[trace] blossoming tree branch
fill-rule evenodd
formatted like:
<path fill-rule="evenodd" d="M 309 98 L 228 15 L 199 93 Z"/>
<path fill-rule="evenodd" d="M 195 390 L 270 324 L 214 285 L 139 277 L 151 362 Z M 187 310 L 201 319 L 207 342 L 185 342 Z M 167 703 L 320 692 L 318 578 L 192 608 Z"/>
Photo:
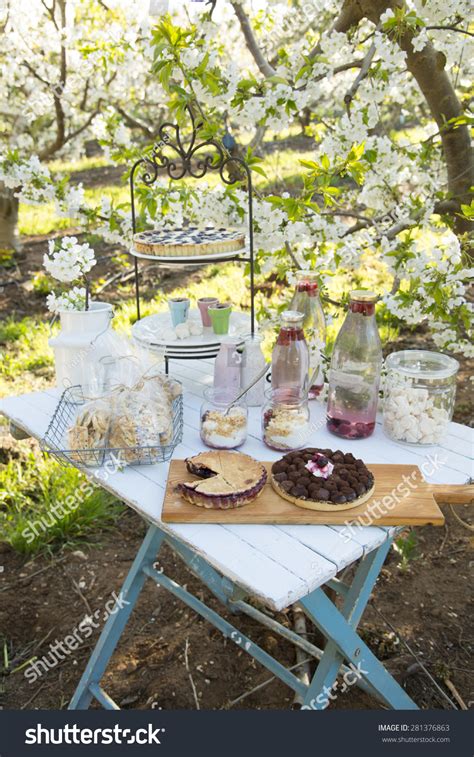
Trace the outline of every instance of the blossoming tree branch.
<path fill-rule="evenodd" d="M 349 0 L 331 6 L 321 1 L 209 3 L 192 21 L 185 11 L 159 19 L 154 26 L 132 9 L 113 13 L 115 27 L 97 21 L 105 11 L 92 1 L 60 2 L 53 20 L 39 10 L 35 28 L 45 24 L 59 30 L 59 53 L 39 62 L 24 53 L 27 63 L 49 84 L 44 99 L 26 125 L 17 117 L 6 121 L 0 165 L 0 180 L 16 201 L 38 203 L 54 200 L 60 211 L 111 242 L 130 243 L 130 209 L 104 200 L 100 208 L 87 205 L 80 187 L 53 179 L 45 162 L 44 121 L 59 134 L 69 136 L 56 151 L 72 150 L 78 136 L 96 135 L 113 161 L 128 162 L 152 149 L 158 125 L 165 110 L 186 129 L 188 107 L 201 123 L 200 137 L 221 140 L 232 153 L 244 156 L 258 179 L 264 171 L 260 157 L 264 136 L 284 136 L 298 124 L 312 141 L 312 159 L 299 161 L 296 152 L 294 171 L 304 179 L 301 191 L 286 187 L 276 193 L 261 180 L 255 203 L 255 229 L 260 275 L 283 274 L 296 267 L 317 268 L 324 281 L 343 272 L 363 272 L 367 255 L 377 258 L 386 271 L 383 301 L 388 311 L 408 324 L 428 323 L 438 347 L 474 354 L 469 337 L 473 313 L 465 292 L 472 274 L 473 162 L 469 133 L 473 35 L 467 0 L 393 2 Z M 158 218 L 171 227 L 187 219 L 245 228 L 246 190 L 237 178 L 232 186 L 199 186 L 160 179 L 154 187 L 141 190 L 142 221 L 152 223 Z M 8 83 L 8 112 L 44 83 L 24 65 L 10 67 Z M 25 43 L 19 39 L 17 50 L 0 51 L 1 60 L 18 59 Z M 59 61 L 60 91 L 52 92 L 49 85 L 59 75 L 49 69 Z M 72 126 L 62 132 L 58 102 Z M 76 25 L 87 12 L 96 23 Z M 63 56 L 72 73 L 64 77 L 61 68 Z M 15 24 L 14 12 L 5 24 Z"/>

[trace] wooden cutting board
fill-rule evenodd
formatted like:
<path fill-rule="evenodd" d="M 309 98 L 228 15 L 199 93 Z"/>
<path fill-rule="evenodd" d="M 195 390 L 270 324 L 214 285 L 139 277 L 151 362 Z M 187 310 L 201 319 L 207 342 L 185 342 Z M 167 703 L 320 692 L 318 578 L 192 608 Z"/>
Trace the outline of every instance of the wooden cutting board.
<path fill-rule="evenodd" d="M 251 503 L 243 507 L 226 510 L 206 509 L 187 502 L 174 490 L 178 483 L 193 480 L 197 478 L 187 471 L 184 460 L 171 460 L 161 520 L 171 523 L 271 524 L 312 525 L 340 525 L 358 523 L 362 525 L 444 525 L 444 517 L 437 503 L 468 504 L 474 501 L 474 486 L 464 485 L 434 485 L 426 483 L 417 467 L 410 465 L 373 464 L 368 466 L 375 476 L 375 492 L 369 500 L 350 510 L 335 512 L 321 512 L 303 509 L 282 498 L 275 492 L 270 483 L 266 484 L 259 497 Z M 263 462 L 270 474 L 272 462 Z"/>

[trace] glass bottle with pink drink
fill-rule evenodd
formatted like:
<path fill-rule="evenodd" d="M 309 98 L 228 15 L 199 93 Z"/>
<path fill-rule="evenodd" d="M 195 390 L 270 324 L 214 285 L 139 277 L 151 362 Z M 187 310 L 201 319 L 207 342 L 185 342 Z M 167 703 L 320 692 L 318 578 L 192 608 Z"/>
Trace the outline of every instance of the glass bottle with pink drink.
<path fill-rule="evenodd" d="M 321 392 L 324 382 L 322 364 L 326 341 L 326 325 L 324 313 L 321 303 L 319 294 L 318 275 L 316 271 L 302 270 L 296 273 L 296 289 L 290 306 L 291 310 L 298 311 L 304 314 L 303 327 L 309 353 L 309 399 L 316 399 Z"/>
<path fill-rule="evenodd" d="M 307 393 L 309 378 L 309 353 L 303 330 L 303 324 L 304 316 L 301 312 L 288 310 L 283 312 L 281 316 L 281 327 L 272 355 L 271 383 L 273 389 L 281 389 L 283 394 L 286 390 L 291 395 L 295 393 Z"/>
<path fill-rule="evenodd" d="M 366 438 L 372 434 L 375 426 L 382 359 L 382 348 L 375 318 L 375 303 L 378 298 L 375 293 L 364 290 L 351 291 L 348 313 L 337 337 L 332 356 L 329 377 L 329 386 L 327 416 L 327 426 L 330 431 L 338 436 L 350 439 Z"/>

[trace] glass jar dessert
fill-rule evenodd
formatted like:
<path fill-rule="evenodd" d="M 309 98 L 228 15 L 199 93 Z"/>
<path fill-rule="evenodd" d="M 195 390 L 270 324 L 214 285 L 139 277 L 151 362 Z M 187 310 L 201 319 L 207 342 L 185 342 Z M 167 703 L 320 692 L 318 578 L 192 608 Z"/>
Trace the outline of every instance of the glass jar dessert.
<path fill-rule="evenodd" d="M 384 402 L 383 425 L 384 431 L 392 440 L 419 445 L 427 445 L 438 444 L 447 432 L 448 425 L 452 418 L 456 388 L 456 375 L 460 364 L 454 359 L 444 354 L 423 350 L 406 350 L 393 353 L 386 358 L 387 375 L 384 390 Z"/>
<path fill-rule="evenodd" d="M 349 310 L 335 342 L 330 366 L 327 417 L 327 427 L 333 433 L 343 438 L 354 439 L 366 438 L 372 434 L 375 427 L 382 359 L 382 348 L 375 318 L 375 303 L 378 298 L 375 293 L 364 290 L 357 290 L 350 293 Z"/>
<path fill-rule="evenodd" d="M 266 400 L 262 412 L 262 431 L 263 441 L 269 448 L 280 451 L 296 450 L 307 445 L 311 431 L 310 415 L 308 404 L 307 394 L 301 391 L 281 387 L 266 391 Z"/>
<path fill-rule="evenodd" d="M 319 294 L 318 275 L 315 271 L 301 270 L 296 273 L 296 289 L 290 306 L 291 310 L 300 312 L 304 315 L 303 324 L 303 329 L 309 352 L 309 399 L 314 399 L 318 397 L 323 389 L 324 381 L 322 367 L 326 341 L 326 322 Z"/>
<path fill-rule="evenodd" d="M 237 393 L 231 389 L 209 387 L 204 392 L 204 401 L 201 406 L 200 421 L 200 435 L 202 440 L 207 446 L 217 449 L 234 449 L 241 446 L 247 438 L 247 407 L 245 401 L 245 397 L 240 399 L 235 405 L 228 409 Z"/>
<path fill-rule="evenodd" d="M 271 384 L 273 389 L 281 389 L 298 394 L 300 393 L 307 394 L 309 378 L 309 354 L 303 331 L 303 323 L 304 315 L 296 311 L 284 311 L 281 316 L 281 328 L 275 345 L 272 352 Z"/>

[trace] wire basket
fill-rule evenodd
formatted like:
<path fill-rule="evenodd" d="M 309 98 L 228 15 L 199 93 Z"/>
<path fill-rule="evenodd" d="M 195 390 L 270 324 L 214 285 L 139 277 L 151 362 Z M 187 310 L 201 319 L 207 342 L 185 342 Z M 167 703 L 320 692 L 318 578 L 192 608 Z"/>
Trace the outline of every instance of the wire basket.
<path fill-rule="evenodd" d="M 64 390 L 41 444 L 42 448 L 61 463 L 72 464 L 78 467 L 100 467 L 104 465 L 111 459 L 115 465 L 135 465 L 152 464 L 166 461 L 170 459 L 176 446 L 182 441 L 183 425 L 183 405 L 182 394 L 175 398 L 172 405 L 173 421 L 173 438 L 171 444 L 161 445 L 114 448 L 106 446 L 94 448 L 78 449 L 67 449 L 67 432 L 74 424 L 79 411 L 90 399 L 85 400 L 81 386 L 75 386 Z"/>

